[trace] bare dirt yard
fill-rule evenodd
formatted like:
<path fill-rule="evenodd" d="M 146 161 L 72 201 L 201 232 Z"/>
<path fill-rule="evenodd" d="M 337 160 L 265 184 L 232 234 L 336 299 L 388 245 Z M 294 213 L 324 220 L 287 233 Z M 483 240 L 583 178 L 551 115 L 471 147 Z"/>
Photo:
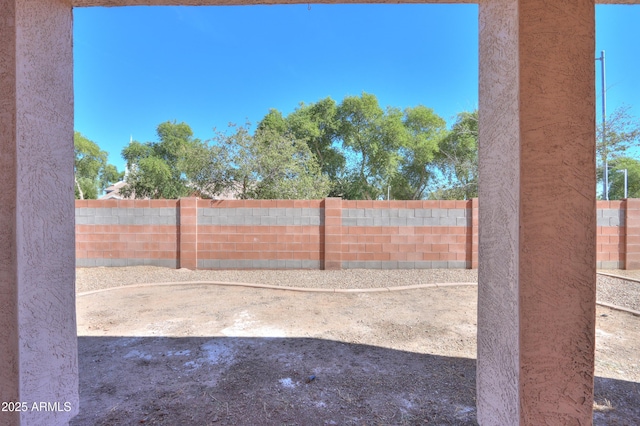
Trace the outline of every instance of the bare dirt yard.
<path fill-rule="evenodd" d="M 182 271 L 145 267 L 78 269 L 77 304 L 80 371 L 80 413 L 70 424 L 74 425 L 475 425 L 476 285 L 456 285 L 398 290 L 399 286 L 435 283 L 474 283 L 475 271 Z M 595 425 L 638 425 L 640 417 L 640 317 L 599 306 L 597 312 L 596 394 Z M 356 292 L 311 292 L 206 284 L 207 280 L 315 288 L 360 289 Z M 616 294 L 614 280 L 603 283 L 603 294 Z M 176 282 L 170 285 L 130 286 L 150 282 Z"/>

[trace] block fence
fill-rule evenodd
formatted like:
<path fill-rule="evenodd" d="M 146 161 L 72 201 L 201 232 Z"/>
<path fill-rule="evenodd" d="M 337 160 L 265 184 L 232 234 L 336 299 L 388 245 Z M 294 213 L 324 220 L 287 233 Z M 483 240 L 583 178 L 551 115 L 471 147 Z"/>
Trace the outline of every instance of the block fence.
<path fill-rule="evenodd" d="M 346 269 L 365 268 L 388 269 L 478 268 L 478 199 L 466 201 L 348 201 L 335 198 L 320 200 L 204 200 L 193 198 L 184 198 L 179 200 L 77 200 L 75 213 L 76 227 L 76 264 L 80 267 L 147 265 L 196 269 Z M 597 267 L 601 269 L 640 269 L 640 198 L 620 201 L 599 201 L 597 207 Z"/>

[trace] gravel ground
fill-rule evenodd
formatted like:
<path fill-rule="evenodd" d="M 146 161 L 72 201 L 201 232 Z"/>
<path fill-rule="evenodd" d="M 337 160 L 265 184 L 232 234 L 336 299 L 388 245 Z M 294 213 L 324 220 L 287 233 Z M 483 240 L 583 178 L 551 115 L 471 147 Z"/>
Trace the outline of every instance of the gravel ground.
<path fill-rule="evenodd" d="M 76 285 L 78 293 L 133 284 L 164 282 L 212 281 L 255 283 L 294 287 L 321 288 L 359 289 L 401 286 L 434 283 L 460 283 L 477 282 L 477 270 L 451 269 L 405 270 L 348 270 L 332 271 L 310 270 L 203 270 L 193 271 L 185 269 L 173 269 L 149 266 L 137 266 L 133 267 L 112 267 L 80 268 L 76 269 Z M 598 275 L 597 300 L 640 311 L 640 283 L 606 276 Z M 614 270 L 605 272 L 640 279 L 640 271 L 627 271 Z"/>

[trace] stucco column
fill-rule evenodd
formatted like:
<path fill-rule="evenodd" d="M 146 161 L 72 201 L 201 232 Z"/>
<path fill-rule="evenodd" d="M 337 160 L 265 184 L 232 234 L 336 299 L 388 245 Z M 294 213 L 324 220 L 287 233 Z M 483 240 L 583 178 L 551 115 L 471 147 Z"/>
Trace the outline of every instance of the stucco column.
<path fill-rule="evenodd" d="M 60 0 L 0 0 L 0 180 L 4 188 L 0 192 L 0 402 L 16 401 L 23 402 L 20 413 L 0 412 L 0 425 L 64 425 L 78 410 L 78 386 L 74 280 L 75 276 L 73 162 L 72 10 L 69 2 Z"/>
<path fill-rule="evenodd" d="M 594 358 L 596 217 L 595 202 L 595 84 L 594 80 L 595 22 L 593 0 L 551 2 L 544 0 L 482 0 L 480 4 L 480 116 L 478 355 L 477 385 L 478 419 L 481 425 L 592 424 Z"/>

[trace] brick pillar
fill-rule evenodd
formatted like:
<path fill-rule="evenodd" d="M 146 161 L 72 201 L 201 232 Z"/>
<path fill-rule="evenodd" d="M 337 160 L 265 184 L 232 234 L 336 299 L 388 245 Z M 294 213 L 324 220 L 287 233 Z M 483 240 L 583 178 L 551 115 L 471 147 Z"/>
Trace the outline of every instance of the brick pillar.
<path fill-rule="evenodd" d="M 198 198 L 181 198 L 179 201 L 179 223 L 178 268 L 186 268 L 194 270 L 198 268 L 197 243 L 197 214 Z"/>
<path fill-rule="evenodd" d="M 33 411 L 30 404 L 23 413 L 0 411 L 0 425 L 64 425 L 77 413 L 79 408 L 75 298 L 74 188 L 72 15 L 71 3 L 67 1 L 34 0 L 30 1 L 0 0 L 0 180 L 4 188 L 0 193 L 0 402 L 69 402 L 69 411 Z"/>
<path fill-rule="evenodd" d="M 342 269 L 342 202 L 341 198 L 325 198 L 324 203 L 324 270 L 338 270 Z"/>
<path fill-rule="evenodd" d="M 624 268 L 628 270 L 631 269 L 640 269 L 640 199 L 626 199 L 625 226 L 625 235 L 621 237 L 625 238 L 625 263 Z"/>
<path fill-rule="evenodd" d="M 593 0 L 550 3 L 546 0 L 481 0 L 479 6 L 480 31 L 479 118 L 479 261 L 477 390 L 478 422 L 482 425 L 592 424 L 595 335 L 596 196 L 595 175 L 595 13 Z"/>
<path fill-rule="evenodd" d="M 478 198 L 473 198 L 472 201 L 471 215 L 472 213 L 471 222 L 471 242 L 472 240 L 471 249 L 471 269 L 478 269 L 478 251 L 479 243 L 478 237 L 479 217 L 478 213 L 479 211 L 479 207 Z"/>

